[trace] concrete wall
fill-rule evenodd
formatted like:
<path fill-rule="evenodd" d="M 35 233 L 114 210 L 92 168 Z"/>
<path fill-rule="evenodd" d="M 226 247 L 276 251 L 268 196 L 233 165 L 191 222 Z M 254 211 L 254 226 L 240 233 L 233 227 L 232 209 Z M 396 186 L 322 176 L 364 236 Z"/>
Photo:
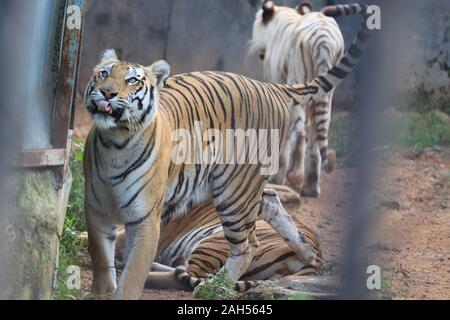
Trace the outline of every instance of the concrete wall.
<path fill-rule="evenodd" d="M 83 92 L 93 67 L 97 62 L 101 51 L 107 48 L 116 48 L 122 59 L 147 64 L 164 57 L 173 66 L 173 73 L 197 70 L 221 70 L 241 73 L 261 80 L 262 66 L 256 57 L 248 57 L 247 52 L 254 16 L 260 5 L 260 0 L 126 0 L 90 0 L 87 6 L 79 93 Z M 416 17 L 407 22 L 411 27 L 410 57 L 405 57 L 405 80 L 413 77 L 415 81 L 402 81 L 400 87 L 418 86 L 425 81 L 428 86 L 449 92 L 449 72 L 437 62 L 431 68 L 426 65 L 427 59 L 432 57 L 442 48 L 442 53 L 439 59 L 448 61 L 449 16 L 450 2 L 445 0 L 427 0 L 427 10 L 418 12 Z M 336 92 L 335 105 L 344 106 L 353 100 L 358 89 L 357 82 L 362 81 L 356 72 L 352 77 L 344 82 Z M 360 23 L 357 17 L 344 17 L 337 20 L 341 27 L 347 46 L 355 34 Z M 277 4 L 295 6 L 300 1 L 292 0 L 276 0 Z M 315 0 L 314 5 L 318 9 L 327 1 Z M 382 6 L 382 10 L 384 0 L 368 1 Z M 390 30 L 382 30 L 383 36 L 389 36 Z M 396 0 L 403 1 L 405 5 L 410 5 L 412 1 Z M 338 3 L 352 2 L 352 1 L 334 1 Z M 446 45 L 441 46 L 446 38 Z"/>

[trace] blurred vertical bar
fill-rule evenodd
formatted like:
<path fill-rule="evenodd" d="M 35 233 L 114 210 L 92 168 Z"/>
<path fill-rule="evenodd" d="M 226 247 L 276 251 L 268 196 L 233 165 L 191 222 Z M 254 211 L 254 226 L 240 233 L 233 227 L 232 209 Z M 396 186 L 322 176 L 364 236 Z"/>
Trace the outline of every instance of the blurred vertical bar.
<path fill-rule="evenodd" d="M 37 1 L 28 1 L 2 0 L 0 4 L 0 43 L 5 44 L 0 46 L 0 88 L 2 88 L 0 96 L 0 211 L 0 267 L 0 298 L 7 299 L 15 296 L 15 290 L 14 283 L 18 276 L 15 266 L 15 253 L 13 249 L 15 241 L 19 241 L 17 235 L 18 231 L 14 203 L 15 190 L 12 182 L 16 173 L 11 165 L 15 156 L 21 148 L 23 133 L 23 117 L 25 109 L 25 103 L 27 92 L 23 91 L 21 84 L 26 78 L 27 63 L 25 59 L 26 53 L 25 49 L 32 20 L 33 8 Z"/>
<path fill-rule="evenodd" d="M 65 149 L 69 132 L 70 118 L 76 84 L 81 37 L 81 21 L 84 4 L 84 0 L 30 0 L 26 1 L 4 0 L 0 2 L 0 42 L 6 44 L 0 47 L 0 86 L 2 90 L 0 97 L 0 241 L 0 299 L 48 299 L 52 297 L 52 289 L 58 258 L 59 237 L 61 232 L 71 179 L 61 184 L 51 168 L 18 168 L 18 155 L 29 149 L 45 150 L 56 146 Z M 73 13 L 78 15 L 79 26 L 72 26 L 67 20 L 75 17 Z M 76 10 L 71 14 L 64 10 L 70 6 Z M 52 135 L 55 131 L 59 136 Z"/>
<path fill-rule="evenodd" d="M 370 201 L 370 196 L 375 187 L 374 178 L 377 171 L 383 169 L 378 158 L 379 153 L 376 148 L 385 127 L 382 120 L 382 111 L 390 105 L 397 94 L 398 83 L 402 81 L 400 77 L 406 74 L 405 56 L 413 54 L 419 49 L 411 46 L 410 40 L 413 36 L 414 29 L 410 26 L 412 21 L 416 21 L 417 15 L 421 14 L 425 1 L 416 0 L 412 1 L 400 0 L 392 1 L 382 0 L 380 1 L 366 1 L 370 4 L 378 5 L 381 9 L 381 30 L 373 31 L 369 46 L 364 54 L 364 58 L 360 65 L 361 71 L 359 79 L 360 90 L 357 101 L 360 107 L 361 114 L 358 120 L 361 124 L 359 133 L 360 143 L 357 160 L 359 170 L 355 184 L 353 185 L 351 210 L 348 214 L 348 224 L 350 228 L 345 245 L 342 292 L 341 297 L 345 299 L 364 299 L 368 297 L 367 278 L 368 278 L 364 247 L 368 232 L 373 226 L 376 220 L 375 211 Z"/>

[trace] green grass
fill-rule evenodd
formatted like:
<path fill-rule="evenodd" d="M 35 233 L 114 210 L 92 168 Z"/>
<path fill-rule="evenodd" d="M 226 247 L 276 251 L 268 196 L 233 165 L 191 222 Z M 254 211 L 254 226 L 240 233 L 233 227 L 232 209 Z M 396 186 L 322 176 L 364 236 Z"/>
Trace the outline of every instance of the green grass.
<path fill-rule="evenodd" d="M 216 274 L 213 278 L 207 279 L 199 285 L 196 289 L 197 293 L 196 294 L 198 298 L 209 300 L 233 300 L 239 298 L 239 293 L 234 289 L 234 285 L 229 279 L 227 271 L 223 269 Z"/>
<path fill-rule="evenodd" d="M 434 110 L 418 116 L 405 113 L 400 116 L 390 119 L 391 123 L 391 136 L 393 143 L 403 148 L 409 148 L 414 155 L 417 155 L 421 153 L 427 148 L 436 146 L 449 147 L 450 145 L 450 124 L 441 119 L 437 114 L 437 110 Z"/>
<path fill-rule="evenodd" d="M 417 156 L 426 149 L 437 146 L 446 148 L 450 147 L 450 123 L 443 118 L 443 116 L 450 114 L 450 101 L 443 99 L 437 99 L 433 98 L 422 89 L 408 93 L 397 99 L 395 106 L 395 112 L 382 117 L 383 121 L 380 125 L 378 145 L 382 146 L 384 145 L 409 149 L 413 155 Z M 337 162 L 337 167 L 350 167 L 354 165 L 355 153 L 358 149 L 358 126 L 364 124 L 360 124 L 356 117 L 350 116 L 338 116 L 335 114 L 332 118 L 330 127 L 329 140 L 330 147 L 336 150 Z"/>
<path fill-rule="evenodd" d="M 82 141 L 74 140 L 72 148 L 72 153 L 70 159 L 70 168 L 73 180 L 62 234 L 60 244 L 58 273 L 55 285 L 54 299 L 79 299 L 81 296 L 81 290 L 73 289 L 71 290 L 67 288 L 66 283 L 67 276 L 66 271 L 68 266 L 73 265 L 81 266 L 86 263 L 85 258 L 82 254 L 83 245 L 79 237 L 80 233 L 86 230 L 86 224 L 84 218 L 84 179 L 82 162 L 84 145 Z"/>
<path fill-rule="evenodd" d="M 354 159 L 355 153 L 358 147 L 358 132 L 357 121 L 353 117 L 349 116 L 338 116 L 340 117 L 333 116 L 330 124 L 329 143 L 330 147 L 336 151 L 337 163 L 337 167 L 351 167 L 354 163 Z"/>
<path fill-rule="evenodd" d="M 445 113 L 450 114 L 450 102 L 444 96 L 437 98 L 432 97 L 432 93 L 427 91 L 422 87 L 418 88 L 405 93 L 398 97 L 394 103 L 398 110 L 402 112 L 417 112 L 423 114 L 425 114 L 431 111 L 439 110 Z"/>

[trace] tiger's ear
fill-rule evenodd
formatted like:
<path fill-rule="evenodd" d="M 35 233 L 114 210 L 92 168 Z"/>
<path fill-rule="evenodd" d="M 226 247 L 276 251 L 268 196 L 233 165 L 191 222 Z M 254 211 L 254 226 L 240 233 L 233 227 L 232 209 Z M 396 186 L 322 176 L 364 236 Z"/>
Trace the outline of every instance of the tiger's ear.
<path fill-rule="evenodd" d="M 275 10 L 275 5 L 273 1 L 269 0 L 264 0 L 263 4 L 262 5 L 263 14 L 262 15 L 262 20 L 264 24 L 267 24 L 272 18 L 274 14 Z"/>
<path fill-rule="evenodd" d="M 104 63 L 110 61 L 115 61 L 119 60 L 117 56 L 116 51 L 113 49 L 108 49 L 104 51 L 101 58 L 101 63 Z"/>
<path fill-rule="evenodd" d="M 150 66 L 146 68 L 146 69 L 155 76 L 157 82 L 156 85 L 158 87 L 162 87 L 166 79 L 169 77 L 171 69 L 169 64 L 164 60 L 159 60 L 155 62 Z"/>
<path fill-rule="evenodd" d="M 297 8 L 298 13 L 301 15 L 303 15 L 309 12 L 311 12 L 313 11 L 313 7 L 311 3 L 308 1 L 304 1 L 306 2 L 302 2 Z"/>

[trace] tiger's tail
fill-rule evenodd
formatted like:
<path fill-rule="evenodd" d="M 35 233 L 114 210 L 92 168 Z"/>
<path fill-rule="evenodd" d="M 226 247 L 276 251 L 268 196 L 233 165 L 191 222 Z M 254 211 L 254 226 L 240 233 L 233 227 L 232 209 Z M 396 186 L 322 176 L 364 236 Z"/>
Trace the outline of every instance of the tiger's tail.
<path fill-rule="evenodd" d="M 311 82 L 318 84 L 325 92 L 329 92 L 339 85 L 351 72 L 357 65 L 363 52 L 367 46 L 369 39 L 369 30 L 367 27 L 367 20 L 368 16 L 367 11 L 368 5 L 352 4 L 347 5 L 343 5 L 329 6 L 325 7 L 321 10 L 324 15 L 332 17 L 343 15 L 356 15 L 358 14 L 362 16 L 362 23 L 361 28 L 352 43 L 347 52 L 337 65 L 336 65 L 325 74 L 316 78 Z"/>
<path fill-rule="evenodd" d="M 306 97 L 311 94 L 315 94 L 320 90 L 321 90 L 327 93 L 335 88 L 347 77 L 356 66 L 364 50 L 367 46 L 369 39 L 369 30 L 367 27 L 367 20 L 369 16 L 367 13 L 367 5 L 352 4 L 350 5 L 343 5 L 331 6 L 323 8 L 322 11 L 325 15 L 334 16 L 345 14 L 360 14 L 362 17 L 362 26 L 353 42 L 342 59 L 326 73 L 306 83 L 287 85 L 279 85 L 284 91 L 286 95 L 294 99 L 299 98 Z"/>
<path fill-rule="evenodd" d="M 324 15 L 332 17 L 343 16 L 362 14 L 364 14 L 367 10 L 367 5 L 353 4 L 343 4 L 341 5 L 336 5 L 326 6 L 321 9 L 321 11 Z"/>
<path fill-rule="evenodd" d="M 183 286 L 190 288 L 194 290 L 197 286 L 208 278 L 203 278 L 195 276 L 189 273 L 187 269 L 188 261 L 183 257 L 179 257 L 176 262 L 177 267 L 175 269 L 175 277 L 180 281 Z M 280 279 L 268 280 L 242 280 L 238 281 L 234 284 L 234 288 L 238 293 L 243 293 L 251 289 L 264 284 L 267 285 L 275 285 L 283 283 L 283 279 L 281 277 Z M 294 275 L 299 276 L 304 276 L 313 275 L 317 273 L 317 268 L 313 266 L 310 267 L 306 266 Z"/>

